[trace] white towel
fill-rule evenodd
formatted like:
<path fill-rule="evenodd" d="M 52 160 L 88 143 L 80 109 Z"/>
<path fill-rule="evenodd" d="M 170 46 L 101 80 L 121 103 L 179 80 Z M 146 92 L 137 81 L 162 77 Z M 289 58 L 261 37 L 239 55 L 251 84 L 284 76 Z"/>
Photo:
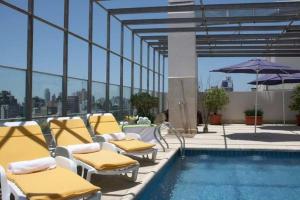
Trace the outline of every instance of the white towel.
<path fill-rule="evenodd" d="M 102 134 L 101 137 L 103 137 L 105 140 L 105 142 L 110 142 L 108 141 L 113 140 L 113 136 L 112 138 L 111 134 Z"/>
<path fill-rule="evenodd" d="M 49 169 L 52 169 L 56 167 L 56 162 L 54 158 L 50 157 L 46 157 L 44 158 L 37 159 L 33 160 L 25 161 L 14 162 L 9 164 L 8 169 L 12 174 L 26 174 Z"/>
<path fill-rule="evenodd" d="M 125 133 L 121 132 L 117 132 L 119 133 L 115 133 L 109 134 L 112 136 L 113 140 L 124 140 L 126 137 Z"/>
<path fill-rule="evenodd" d="M 100 147 L 99 143 L 90 143 L 86 144 L 82 144 L 72 145 L 68 145 L 67 148 L 72 154 L 81 153 L 89 153 L 96 152 L 100 150 Z"/>

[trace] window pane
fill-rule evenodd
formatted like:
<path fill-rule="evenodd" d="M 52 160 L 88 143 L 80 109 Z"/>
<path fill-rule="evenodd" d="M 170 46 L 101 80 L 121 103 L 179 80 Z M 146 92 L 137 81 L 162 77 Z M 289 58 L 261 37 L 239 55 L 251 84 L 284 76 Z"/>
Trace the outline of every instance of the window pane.
<path fill-rule="evenodd" d="M 142 64 L 144 65 L 142 66 L 147 66 L 147 46 L 145 42 L 143 40 L 143 44 L 142 42 L 143 46 L 142 45 L 143 50 L 143 60 L 142 58 L 143 62 Z"/>
<path fill-rule="evenodd" d="M 34 43 L 33 52 L 34 53 L 33 60 L 33 64 L 34 70 L 39 71 L 57 74 L 61 75 L 63 70 L 63 32 L 36 20 L 34 22 L 35 29 L 34 27 L 34 40 L 33 45 Z"/>
<path fill-rule="evenodd" d="M 135 88 L 133 92 L 135 94 L 139 93 L 140 90 L 137 88 Z"/>
<path fill-rule="evenodd" d="M 158 75 L 159 74 L 155 73 L 155 92 L 158 92 L 158 82 L 159 84 L 158 79 Z"/>
<path fill-rule="evenodd" d="M 28 8 L 28 1 L 26 0 L 4 0 L 7 1 L 9 3 L 10 3 L 16 6 L 25 10 L 29 9 Z"/>
<path fill-rule="evenodd" d="M 124 28 L 124 56 L 130 59 L 131 59 L 131 32 L 128 28 Z"/>
<path fill-rule="evenodd" d="M 142 89 L 147 89 L 147 69 L 143 67 L 142 70 Z"/>
<path fill-rule="evenodd" d="M 92 82 L 92 109 L 93 113 L 98 113 L 105 112 L 105 85 L 104 83 Z"/>
<path fill-rule="evenodd" d="M 32 113 L 33 117 L 39 116 L 56 115 L 61 115 L 61 107 L 62 109 L 61 100 L 62 78 L 61 76 L 48 75 L 40 73 L 33 73 L 33 77 L 32 106 Z"/>
<path fill-rule="evenodd" d="M 75 113 L 86 113 L 87 111 L 87 81 L 83 80 L 68 78 L 68 93 L 67 102 L 68 106 L 67 110 L 68 114 Z"/>
<path fill-rule="evenodd" d="M 88 44 L 85 42 L 70 35 L 69 36 L 69 40 L 68 51 L 69 56 L 68 63 L 68 76 L 73 77 L 85 79 L 89 78 L 88 77 L 88 66 L 87 68 L 88 62 Z"/>
<path fill-rule="evenodd" d="M 107 43 L 106 40 L 107 36 L 107 12 L 102 8 L 95 3 L 94 4 L 93 9 L 94 7 L 93 18 L 93 41 L 98 44 L 103 45 L 101 46 L 106 47 Z"/>
<path fill-rule="evenodd" d="M 140 88 L 140 66 L 136 65 L 134 67 L 134 88 Z"/>
<path fill-rule="evenodd" d="M 158 65 L 159 59 L 160 59 L 158 55 L 160 55 L 156 52 L 158 51 L 155 51 L 155 71 L 158 72 Z"/>
<path fill-rule="evenodd" d="M 64 22 L 64 1 L 60 0 L 35 0 L 34 3 L 34 11 L 36 15 L 58 25 L 63 26 Z"/>
<path fill-rule="evenodd" d="M 151 90 L 153 90 L 153 72 L 151 71 L 149 71 L 149 90 L 153 91 Z"/>
<path fill-rule="evenodd" d="M 150 51 L 149 58 L 149 69 L 153 69 L 153 48 L 152 47 L 148 50 Z"/>
<path fill-rule="evenodd" d="M 134 47 L 135 52 L 134 55 L 135 58 L 134 59 L 136 62 L 140 63 L 140 38 L 135 35 L 134 38 L 135 41 L 134 42 L 135 46 Z"/>
<path fill-rule="evenodd" d="M 110 85 L 109 94 L 109 110 L 111 111 L 116 110 L 120 110 L 120 97 L 119 93 L 120 91 L 120 87 L 116 85 Z"/>
<path fill-rule="evenodd" d="M 120 85 L 120 57 L 113 54 L 111 54 L 110 59 L 110 83 L 113 84 Z"/>
<path fill-rule="evenodd" d="M 25 117 L 24 116 L 24 110 L 25 88 L 25 71 L 0 67 L 0 119 L 15 118 Z M 13 79 L 11 78 L 14 77 Z"/>
<path fill-rule="evenodd" d="M 130 105 L 131 91 L 130 87 L 123 87 L 123 109 L 126 110 L 130 110 Z"/>
<path fill-rule="evenodd" d="M 131 87 L 131 62 L 130 62 L 126 60 L 124 60 L 123 75 L 124 79 L 123 77 L 123 85 L 126 86 Z"/>
<path fill-rule="evenodd" d="M 93 64 L 92 79 L 96 81 L 105 82 L 106 82 L 106 51 L 102 49 L 95 46 L 93 46 Z"/>
<path fill-rule="evenodd" d="M 89 1 L 76 0 L 72 0 L 68 2 L 70 2 L 69 9 L 69 27 L 70 31 L 80 35 L 87 38 L 88 36 L 88 27 L 89 7 Z"/>
<path fill-rule="evenodd" d="M 111 17 L 111 24 L 110 29 L 111 27 L 110 34 L 110 40 L 111 50 L 116 52 L 119 53 L 120 53 L 120 48 L 121 26 L 120 22 L 118 21 L 113 17 Z"/>
<path fill-rule="evenodd" d="M 7 7 L 2 5 L 0 8 L 0 25 L 1 29 L 0 46 L 0 65 L 12 66 L 20 68 L 26 68 L 27 62 L 26 63 L 27 49 L 27 16 L 18 12 Z"/>
<path fill-rule="evenodd" d="M 160 92 L 163 92 L 163 76 L 160 76 Z"/>

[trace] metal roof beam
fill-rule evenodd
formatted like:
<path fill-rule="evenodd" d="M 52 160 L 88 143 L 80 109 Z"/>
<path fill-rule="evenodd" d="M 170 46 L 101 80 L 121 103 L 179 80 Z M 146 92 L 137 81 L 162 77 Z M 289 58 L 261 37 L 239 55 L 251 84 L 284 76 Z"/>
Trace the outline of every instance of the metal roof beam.
<path fill-rule="evenodd" d="M 223 24 L 230 23 L 245 23 L 274 22 L 278 22 L 294 20 L 299 20 L 299 15 L 285 15 L 279 16 L 281 15 L 277 16 L 251 16 L 243 17 L 245 16 L 237 17 L 207 17 L 206 20 L 207 23 L 219 23 Z M 147 19 L 139 19 L 123 20 L 123 23 L 127 25 L 137 25 L 158 24 L 166 24 L 187 23 L 204 23 L 205 19 L 201 17 L 196 17 L 192 18 L 169 18 Z"/>
<path fill-rule="evenodd" d="M 295 49 L 300 50 L 300 45 L 292 45 L 286 46 L 280 45 L 266 46 L 268 45 L 254 46 L 237 46 L 209 46 L 205 45 L 207 46 L 196 46 L 196 49 L 199 50 L 213 50 L 211 51 L 220 50 L 252 50 L 250 49 L 255 50 L 253 49 L 260 50 L 264 50 L 268 49 L 277 50 L 282 50 Z M 164 46 L 165 47 L 155 47 L 154 49 L 159 51 L 163 51 L 168 50 L 168 47 Z"/>
<path fill-rule="evenodd" d="M 296 53 L 300 54 L 300 50 L 271 50 L 265 49 L 267 50 L 196 50 L 197 54 L 224 54 L 228 53 L 233 54 L 241 54 L 239 53 L 247 54 L 245 53 L 251 54 L 270 53 L 287 54 L 291 54 Z M 164 54 L 167 53 L 169 52 L 167 51 L 159 51 Z"/>
<path fill-rule="evenodd" d="M 286 54 L 270 53 L 264 53 L 258 54 L 260 53 L 252 54 L 245 54 L 241 53 L 239 54 L 197 54 L 198 57 L 299 57 L 300 55 L 300 54 L 296 53 L 297 54 Z M 167 57 L 169 55 L 163 55 Z"/>
<path fill-rule="evenodd" d="M 224 40 L 228 39 L 230 40 L 235 39 L 233 40 L 248 39 L 268 39 L 287 38 L 295 38 L 300 39 L 300 34 L 298 33 L 286 33 L 284 34 L 227 34 L 207 35 L 198 35 L 196 36 L 197 40 L 205 40 L 203 41 L 212 40 Z M 146 40 L 167 40 L 169 36 L 165 35 L 151 35 L 149 36 L 141 36 L 141 39 Z"/>
<path fill-rule="evenodd" d="M 287 27 L 282 25 L 280 26 L 237 26 L 217 27 L 208 27 L 206 28 L 202 26 L 203 27 L 190 27 L 170 28 L 149 28 L 137 29 L 133 29 L 133 32 L 138 33 L 162 33 L 181 32 L 202 32 L 206 31 L 211 32 L 218 32 L 237 31 L 276 31 L 283 30 L 287 28 Z M 286 30 L 291 31 L 297 31 L 297 29 L 300 33 L 300 25 L 293 25 L 295 26 L 291 26 Z"/>
<path fill-rule="evenodd" d="M 151 13 L 176 12 L 189 11 L 198 11 L 202 9 L 202 5 L 184 5 L 180 6 L 162 6 L 144 7 L 124 8 L 108 9 L 108 11 L 112 14 L 116 15 L 121 14 L 130 14 Z M 257 3 L 225 4 L 216 4 L 204 5 L 204 9 L 207 11 L 208 10 L 214 10 L 235 9 L 248 9 L 263 8 L 267 9 L 269 8 L 273 8 L 300 7 L 300 2 L 265 2 L 263 3 Z"/>
<path fill-rule="evenodd" d="M 271 44 L 271 42 L 274 46 L 274 44 L 289 45 L 299 45 L 300 43 L 300 39 L 281 39 L 276 41 L 268 40 L 224 40 L 206 41 L 197 41 L 195 42 L 199 45 L 206 45 L 210 44 L 211 46 L 218 45 L 248 45 L 246 44 L 253 45 L 264 45 Z M 150 45 L 153 47 L 163 46 L 167 46 L 169 42 L 165 41 L 160 41 L 162 42 L 149 42 L 149 46 Z"/>

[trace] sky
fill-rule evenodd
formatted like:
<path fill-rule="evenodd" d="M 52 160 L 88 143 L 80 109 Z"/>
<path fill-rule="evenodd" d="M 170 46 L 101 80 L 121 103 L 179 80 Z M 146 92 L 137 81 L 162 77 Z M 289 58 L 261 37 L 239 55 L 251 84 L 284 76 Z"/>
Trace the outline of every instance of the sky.
<path fill-rule="evenodd" d="M 24 87 L 26 59 L 27 37 L 27 16 L 17 12 L 1 4 L 0 5 L 0 65 L 12 67 L 19 69 L 12 73 L 8 70 L 0 69 L 1 78 L 0 81 L 0 90 L 7 89 L 13 91 L 18 99 L 23 99 L 25 94 Z M 50 88 L 51 92 L 58 94 L 61 89 L 61 80 L 63 60 L 63 32 L 34 19 L 34 46 L 33 65 L 34 71 L 38 71 L 48 73 L 52 75 L 35 76 L 33 81 L 38 84 L 33 89 L 33 94 L 43 97 L 45 88 Z M 213 73 L 208 72 L 214 69 L 239 63 L 251 59 L 249 58 L 198 58 L 198 68 L 199 84 L 206 88 L 210 86 L 219 85 L 227 74 Z M 88 53 L 88 44 L 70 35 L 69 40 L 69 76 L 80 79 L 87 79 Z M 70 0 L 70 31 L 74 32 L 85 38 L 88 38 L 88 1 L 80 0 Z M 40 17 L 46 19 L 59 26 L 63 26 L 63 0 L 53 0 L 49 1 L 41 0 L 35 0 L 35 14 Z M 95 6 L 94 15 L 94 25 L 93 40 L 98 44 L 102 46 L 106 46 L 106 15 L 99 6 Z M 93 51 L 93 81 L 104 82 L 106 77 L 105 70 L 106 57 L 103 49 L 94 46 Z M 143 0 L 138 1 L 130 0 L 115 0 L 102 3 L 105 7 L 142 6 L 167 5 L 167 1 L 161 0 L 155 0 L 151 1 Z M 233 78 L 235 91 L 250 91 L 250 86 L 246 83 L 256 78 L 252 75 L 239 74 L 229 75 Z M 120 24 L 116 19 L 112 18 L 111 25 L 111 49 L 119 53 L 120 51 Z M 119 83 L 119 58 L 115 56 L 111 56 L 111 74 L 110 79 L 113 84 Z M 129 58 L 131 57 L 131 35 L 129 30 L 125 28 L 125 34 L 124 55 Z M 130 63 L 125 60 L 124 73 L 125 86 L 130 86 Z M 232 0 L 223 1 L 219 0 L 210 1 L 206 0 L 205 3 L 225 3 L 248 2 L 260 2 L 257 0 L 248 0 L 244 1 Z M 23 9 L 27 9 L 27 0 L 6 0 Z M 138 53 L 139 49 L 135 47 L 135 61 L 139 61 Z M 118 16 L 122 19 L 138 17 L 136 16 Z M 146 53 L 144 50 L 143 59 L 143 64 L 146 65 Z M 82 80 L 78 80 L 76 85 L 84 85 Z M 162 17 L 162 14 L 155 14 L 151 17 Z M 135 36 L 135 45 L 138 45 L 138 38 Z M 135 85 L 138 85 L 138 79 L 135 79 Z M 150 58 L 150 65 L 152 65 L 152 58 Z M 147 19 L 147 14 L 142 17 Z M 138 68 L 134 72 L 139 73 Z M 69 90 L 75 92 L 75 88 Z"/>

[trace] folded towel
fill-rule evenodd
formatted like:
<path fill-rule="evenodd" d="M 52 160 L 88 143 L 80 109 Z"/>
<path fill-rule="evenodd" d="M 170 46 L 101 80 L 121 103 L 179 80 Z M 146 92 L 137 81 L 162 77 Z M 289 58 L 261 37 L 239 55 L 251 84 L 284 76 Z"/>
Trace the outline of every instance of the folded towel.
<path fill-rule="evenodd" d="M 73 154 L 87 153 L 96 152 L 100 150 L 100 146 L 99 143 L 87 143 L 89 144 L 85 144 L 69 145 L 68 144 L 67 149 Z"/>
<path fill-rule="evenodd" d="M 105 140 L 105 142 L 108 142 L 114 139 L 113 138 L 111 135 L 112 134 L 103 134 L 101 135 Z"/>
<path fill-rule="evenodd" d="M 56 167 L 56 162 L 54 158 L 50 157 L 44 157 L 46 158 L 34 159 L 36 160 L 22 161 L 10 163 L 7 170 L 13 174 L 27 174 L 39 171 L 47 170 L 48 169 L 52 169 Z"/>
<path fill-rule="evenodd" d="M 117 132 L 119 133 L 113 133 L 109 135 L 111 135 L 113 140 L 119 140 L 117 141 L 122 140 L 126 139 L 126 137 L 125 133 L 121 132 Z"/>

